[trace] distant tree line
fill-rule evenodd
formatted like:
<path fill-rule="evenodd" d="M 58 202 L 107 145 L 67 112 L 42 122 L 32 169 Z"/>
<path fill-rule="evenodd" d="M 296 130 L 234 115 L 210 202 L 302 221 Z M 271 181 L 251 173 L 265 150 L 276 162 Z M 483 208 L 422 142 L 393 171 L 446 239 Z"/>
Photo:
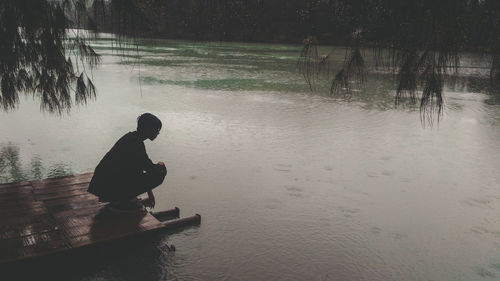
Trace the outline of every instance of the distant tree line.
<path fill-rule="evenodd" d="M 148 35 L 155 37 L 178 38 L 196 40 L 221 40 L 255 42 L 280 42 L 303 43 L 303 49 L 298 60 L 299 70 L 313 90 L 318 77 L 325 77 L 331 81 L 331 94 L 350 93 L 352 88 L 361 85 L 366 76 L 366 55 L 362 48 L 370 47 L 373 51 L 375 66 L 390 69 L 397 74 L 396 103 L 420 100 L 422 118 L 432 121 L 433 116 L 440 117 L 443 111 L 443 87 L 445 80 L 460 68 L 461 51 L 475 51 L 490 56 L 490 78 L 492 89 L 497 89 L 500 84 L 500 0 L 494 0 L 204 0 L 123 0 L 120 9 L 113 8 L 112 4 L 108 5 L 110 12 L 123 11 L 124 1 L 135 7 L 142 24 L 135 26 L 134 34 Z M 328 54 L 318 54 L 317 49 L 318 44 L 331 45 L 341 45 L 348 48 L 344 63 L 340 65 L 331 61 Z M 104 29 L 113 30 L 113 26 L 123 26 L 123 13 L 121 17 L 112 16 L 101 22 Z"/>
<path fill-rule="evenodd" d="M 453 29 L 453 33 L 463 46 L 472 49 L 482 49 L 491 47 L 491 41 L 499 37 L 500 1 L 496 0 L 135 0 L 107 1 L 99 0 L 95 2 L 97 7 L 104 4 L 109 9 L 113 8 L 116 15 L 127 11 L 127 6 L 136 8 L 140 11 L 135 19 L 136 23 L 142 21 L 140 33 L 158 37 L 200 40 L 225 40 L 294 43 L 299 43 L 308 36 L 313 36 L 323 44 L 347 44 L 351 42 L 353 32 L 362 32 L 364 43 L 383 44 L 390 45 L 396 36 L 401 41 L 406 41 L 418 44 L 427 31 L 428 25 L 438 25 Z M 116 30 L 111 23 L 112 17 L 108 17 L 106 26 L 100 27 L 109 30 Z M 114 27 L 119 26 L 115 18 Z"/>

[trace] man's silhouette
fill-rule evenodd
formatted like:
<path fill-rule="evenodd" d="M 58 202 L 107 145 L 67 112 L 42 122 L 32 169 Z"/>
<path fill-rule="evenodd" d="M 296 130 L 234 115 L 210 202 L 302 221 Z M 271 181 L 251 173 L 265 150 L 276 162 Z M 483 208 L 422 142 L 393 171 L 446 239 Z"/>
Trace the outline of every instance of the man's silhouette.
<path fill-rule="evenodd" d="M 121 137 L 99 163 L 96 168 L 88 189 L 89 192 L 98 196 L 101 202 L 111 202 L 110 208 L 127 211 L 132 210 L 141 209 L 142 205 L 136 196 L 147 192 L 149 198 L 143 202 L 145 206 L 154 207 L 155 203 L 155 199 L 152 190 L 162 183 L 167 173 L 166 167 L 162 161 L 154 165 L 147 155 L 143 141 L 147 139 L 154 140 L 160 132 L 162 125 L 161 121 L 155 116 L 149 113 L 145 113 L 137 118 L 137 131 L 130 132 Z"/>

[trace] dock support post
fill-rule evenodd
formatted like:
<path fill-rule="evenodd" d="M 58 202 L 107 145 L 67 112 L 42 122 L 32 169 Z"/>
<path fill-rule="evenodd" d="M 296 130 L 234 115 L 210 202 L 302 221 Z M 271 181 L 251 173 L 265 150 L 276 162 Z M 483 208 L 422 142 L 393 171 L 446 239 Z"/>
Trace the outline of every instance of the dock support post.
<path fill-rule="evenodd" d="M 165 210 L 167 211 L 154 212 L 150 212 L 155 218 L 162 222 L 167 220 L 180 217 L 180 211 L 178 207 L 173 208 L 175 209 Z"/>
<path fill-rule="evenodd" d="M 198 225 L 201 223 L 201 217 L 198 213 L 196 215 L 189 217 L 178 219 L 171 220 L 166 222 L 163 222 L 163 226 L 162 229 L 173 229 L 183 227 Z"/>

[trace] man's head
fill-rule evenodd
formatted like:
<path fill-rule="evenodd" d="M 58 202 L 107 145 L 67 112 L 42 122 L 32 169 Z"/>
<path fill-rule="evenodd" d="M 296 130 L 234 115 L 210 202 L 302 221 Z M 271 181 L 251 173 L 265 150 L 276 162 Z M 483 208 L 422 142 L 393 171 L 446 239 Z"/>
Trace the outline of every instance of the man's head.
<path fill-rule="evenodd" d="M 161 130 L 162 124 L 160 120 L 157 117 L 150 113 L 144 113 L 137 118 L 137 132 L 142 136 L 151 140 L 154 140 Z"/>

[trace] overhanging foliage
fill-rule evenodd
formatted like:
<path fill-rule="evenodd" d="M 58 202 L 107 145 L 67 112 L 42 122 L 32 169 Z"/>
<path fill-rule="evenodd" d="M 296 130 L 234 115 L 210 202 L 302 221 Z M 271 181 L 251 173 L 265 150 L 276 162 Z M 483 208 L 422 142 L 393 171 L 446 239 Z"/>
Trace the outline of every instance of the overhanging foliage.
<path fill-rule="evenodd" d="M 83 1 L 51 1 L 29 0 L 2 0 L 0 4 L 0 74 L 1 86 L 0 105 L 5 110 L 13 109 L 19 104 L 19 93 L 24 93 L 40 100 L 41 109 L 53 113 L 60 113 L 71 108 L 73 103 L 82 104 L 95 97 L 96 91 L 89 72 L 100 62 L 100 57 L 87 43 L 88 32 L 77 30 L 68 31 L 69 28 L 78 26 L 78 22 L 70 21 L 70 16 L 77 21 L 87 12 Z"/>

